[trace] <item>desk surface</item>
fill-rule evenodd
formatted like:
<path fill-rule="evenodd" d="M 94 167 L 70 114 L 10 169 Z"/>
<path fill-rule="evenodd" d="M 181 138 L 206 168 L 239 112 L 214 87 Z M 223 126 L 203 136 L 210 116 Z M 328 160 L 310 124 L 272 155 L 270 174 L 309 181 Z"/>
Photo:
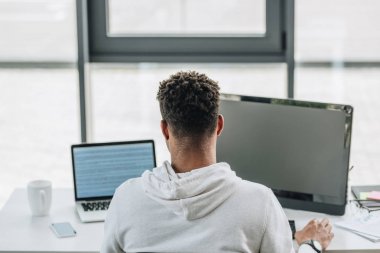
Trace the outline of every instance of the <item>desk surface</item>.
<path fill-rule="evenodd" d="M 73 190 L 67 189 L 53 189 L 52 204 L 49 216 L 41 217 L 32 217 L 28 204 L 26 189 L 16 189 L 12 194 L 9 199 L 0 212 L 0 252 L 74 252 L 97 252 L 99 251 L 103 236 L 104 222 L 82 224 L 75 210 L 74 201 L 74 195 Z M 57 238 L 48 226 L 54 222 L 70 222 L 77 232 L 77 237 L 61 238 Z"/>
<path fill-rule="evenodd" d="M 0 252 L 88 252 L 98 252 L 103 238 L 103 229 L 104 223 L 88 223 L 84 224 L 79 221 L 74 205 L 74 194 L 72 189 L 54 189 L 53 194 L 52 208 L 49 216 L 43 217 L 32 217 L 28 206 L 26 189 L 16 189 L 12 194 L 0 213 Z M 380 253 L 380 243 L 373 243 L 365 239 L 351 233 L 338 228 L 334 228 L 335 237 L 330 246 L 327 252 L 340 252 L 361 253 L 363 252 Z M 335 216 L 328 216 L 323 214 L 317 213 L 286 209 L 285 211 L 289 219 L 296 219 L 296 225 L 298 229 L 302 228 L 310 219 L 327 217 L 334 222 L 340 220 L 348 219 L 347 217 Z M 66 222 L 70 222 L 77 231 L 77 236 L 69 238 L 57 238 L 52 232 L 49 227 L 52 222 Z"/>

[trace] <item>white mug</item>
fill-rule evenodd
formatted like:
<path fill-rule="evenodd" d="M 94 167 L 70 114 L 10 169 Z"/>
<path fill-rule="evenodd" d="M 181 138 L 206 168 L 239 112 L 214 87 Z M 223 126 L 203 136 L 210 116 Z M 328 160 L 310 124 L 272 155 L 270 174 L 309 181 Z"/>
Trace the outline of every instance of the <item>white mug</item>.
<path fill-rule="evenodd" d="M 50 181 L 44 180 L 36 180 L 28 183 L 27 189 L 28 193 L 28 199 L 31 210 L 33 216 L 43 216 L 48 215 L 51 206 L 52 192 L 52 185 Z"/>

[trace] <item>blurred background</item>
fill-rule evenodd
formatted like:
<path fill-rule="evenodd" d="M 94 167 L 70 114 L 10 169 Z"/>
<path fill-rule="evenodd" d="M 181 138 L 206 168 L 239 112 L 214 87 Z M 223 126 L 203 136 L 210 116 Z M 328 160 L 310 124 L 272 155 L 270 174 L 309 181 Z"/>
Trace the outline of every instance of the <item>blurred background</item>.
<path fill-rule="evenodd" d="M 15 187 L 25 187 L 28 181 L 41 178 L 52 180 L 54 187 L 72 187 L 70 144 L 80 143 L 80 129 L 77 57 L 76 7 L 75 0 L 0 0 L 0 209 Z M 351 164 L 355 167 L 350 173 L 350 184 L 375 184 L 380 182 L 380 114 L 377 109 L 380 105 L 380 0 L 296 0 L 295 11 L 295 99 L 349 104 L 355 107 L 351 153 Z M 91 123 L 92 142 L 154 138 L 156 143 L 158 165 L 169 157 L 159 129 L 160 114 L 155 97 L 159 82 L 178 70 L 195 70 L 206 73 L 220 84 L 222 92 L 258 96 L 286 98 L 286 64 L 218 63 L 199 64 L 165 63 L 131 63 L 127 64 L 91 64 Z M 183 0 L 172 1 L 166 0 L 110 0 L 108 20 L 111 34 L 129 34 L 170 33 L 174 34 L 265 33 L 265 0 L 233 0 L 223 3 L 219 1 Z M 211 21 L 209 15 L 214 17 Z"/>

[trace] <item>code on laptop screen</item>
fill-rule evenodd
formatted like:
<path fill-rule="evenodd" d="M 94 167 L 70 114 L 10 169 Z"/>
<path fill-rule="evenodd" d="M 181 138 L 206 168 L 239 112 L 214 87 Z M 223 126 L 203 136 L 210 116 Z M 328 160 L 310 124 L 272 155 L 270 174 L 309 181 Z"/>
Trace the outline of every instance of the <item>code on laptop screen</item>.
<path fill-rule="evenodd" d="M 146 170 L 154 168 L 155 164 L 154 150 L 153 143 L 131 143 L 129 144 L 124 144 L 97 146 L 85 146 L 73 148 L 73 156 L 75 179 L 77 198 L 106 197 L 113 195 L 117 187 L 125 181 L 131 178 L 139 177 Z"/>

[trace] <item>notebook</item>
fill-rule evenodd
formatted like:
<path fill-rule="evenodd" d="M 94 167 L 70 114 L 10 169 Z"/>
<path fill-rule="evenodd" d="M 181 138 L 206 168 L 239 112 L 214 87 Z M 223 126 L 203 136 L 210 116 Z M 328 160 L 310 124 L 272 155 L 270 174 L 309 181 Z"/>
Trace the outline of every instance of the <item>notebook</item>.
<path fill-rule="evenodd" d="M 334 224 L 338 227 L 346 230 L 356 234 L 369 240 L 373 242 L 380 242 L 380 217 L 376 216 L 374 216 L 368 215 L 370 216 L 362 217 L 357 217 L 349 220 L 337 222 Z"/>
<path fill-rule="evenodd" d="M 111 200 L 117 187 L 127 180 L 133 178 L 139 177 L 146 170 L 150 170 L 156 166 L 154 140 L 142 140 L 140 141 L 114 142 L 112 143 L 97 143 L 72 145 L 71 150 L 76 207 L 79 217 L 82 222 L 87 222 L 104 221 Z"/>

